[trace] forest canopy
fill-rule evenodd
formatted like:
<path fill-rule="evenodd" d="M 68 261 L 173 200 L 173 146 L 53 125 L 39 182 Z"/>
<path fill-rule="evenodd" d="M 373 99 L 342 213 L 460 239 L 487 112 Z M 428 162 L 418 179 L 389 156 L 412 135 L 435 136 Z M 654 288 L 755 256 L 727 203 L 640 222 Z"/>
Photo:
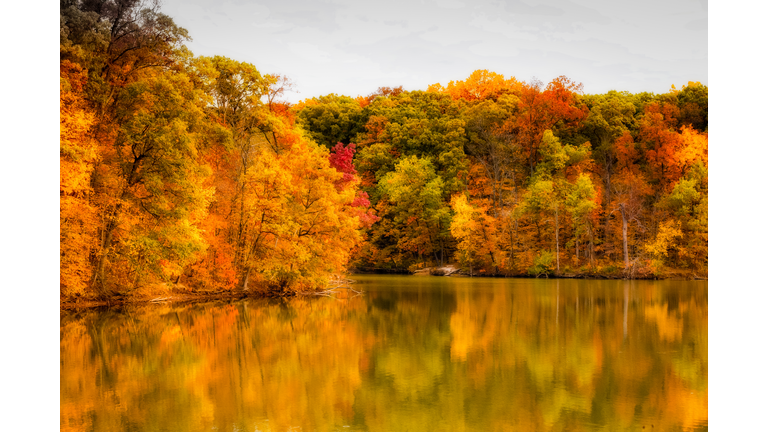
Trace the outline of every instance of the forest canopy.
<path fill-rule="evenodd" d="M 153 284 L 177 284 L 192 290 L 246 290 L 264 287 L 288 291 L 323 287 L 332 276 L 355 270 L 397 272 L 455 263 L 474 275 L 597 275 L 621 277 L 706 276 L 708 265 L 708 87 L 695 81 L 661 94 L 612 91 L 605 94 L 586 94 L 581 84 L 563 75 L 545 83 L 534 79 L 527 81 L 480 69 L 465 79 L 411 91 L 383 86 L 367 96 L 324 95 L 292 105 L 281 99 L 291 86 L 289 78 L 256 70 L 254 65 L 220 56 L 194 56 L 184 45 L 190 35 L 161 12 L 158 1 L 122 0 L 63 0 L 60 4 L 60 295 L 102 297 L 131 292 Z"/>

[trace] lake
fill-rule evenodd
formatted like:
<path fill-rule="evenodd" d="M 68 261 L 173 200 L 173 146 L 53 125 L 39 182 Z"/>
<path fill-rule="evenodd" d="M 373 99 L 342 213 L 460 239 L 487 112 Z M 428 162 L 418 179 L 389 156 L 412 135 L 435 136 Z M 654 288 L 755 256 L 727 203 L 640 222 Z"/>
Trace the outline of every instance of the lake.
<path fill-rule="evenodd" d="M 253 299 L 180 304 L 171 303 L 60 313 L 60 425 L 62 431 L 647 431 L 691 431 L 708 429 L 708 286 L 706 281 L 622 281 L 393 276 L 355 276 L 354 288 L 364 294 L 333 298 Z"/>

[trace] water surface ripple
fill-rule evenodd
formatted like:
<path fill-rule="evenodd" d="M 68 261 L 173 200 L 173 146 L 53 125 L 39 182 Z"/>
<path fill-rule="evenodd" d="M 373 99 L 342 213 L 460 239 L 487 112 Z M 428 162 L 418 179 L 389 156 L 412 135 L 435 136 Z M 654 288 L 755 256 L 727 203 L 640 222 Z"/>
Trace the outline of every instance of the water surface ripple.
<path fill-rule="evenodd" d="M 61 313 L 60 425 L 62 431 L 561 431 L 694 431 L 708 428 L 708 298 L 706 281 L 607 281 L 378 276 L 358 276 L 356 287 L 366 293 L 353 298 L 252 299 L 176 305 L 169 304 Z"/>

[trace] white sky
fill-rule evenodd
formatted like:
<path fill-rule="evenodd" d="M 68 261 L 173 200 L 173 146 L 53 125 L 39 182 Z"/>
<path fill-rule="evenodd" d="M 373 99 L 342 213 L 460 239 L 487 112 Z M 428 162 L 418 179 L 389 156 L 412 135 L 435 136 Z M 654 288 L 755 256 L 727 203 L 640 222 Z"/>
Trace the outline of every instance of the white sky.
<path fill-rule="evenodd" d="M 394 0 L 383 2 L 351 0 L 294 1 L 286 0 L 231 0 L 220 2 L 209 0 L 165 0 L 161 10 L 189 31 L 192 41 L 186 44 L 197 55 L 221 55 L 254 64 L 260 72 L 286 75 L 295 83 L 297 92 L 286 97 L 290 102 L 331 93 L 353 96 L 369 94 L 381 86 L 403 86 L 407 90 L 426 89 L 427 85 L 465 79 L 475 69 L 485 69 L 526 81 L 536 77 L 545 83 L 562 74 L 582 84 L 586 93 L 602 93 L 611 90 L 666 92 L 673 83 L 678 87 L 692 80 L 708 84 L 707 0 L 574 0 L 491 1 L 487 0 Z"/>

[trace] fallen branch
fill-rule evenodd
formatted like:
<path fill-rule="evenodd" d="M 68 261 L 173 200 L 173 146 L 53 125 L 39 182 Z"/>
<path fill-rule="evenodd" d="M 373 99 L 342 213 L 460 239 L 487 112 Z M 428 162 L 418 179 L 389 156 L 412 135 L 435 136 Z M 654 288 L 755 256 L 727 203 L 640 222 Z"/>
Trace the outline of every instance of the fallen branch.
<path fill-rule="evenodd" d="M 358 294 L 361 294 L 362 292 L 362 290 L 360 291 L 354 289 L 350 287 L 339 286 L 332 289 L 332 290 L 341 289 L 349 290 L 354 292 Z"/>
<path fill-rule="evenodd" d="M 306 293 L 314 295 L 328 295 L 336 293 L 338 289 L 339 290 L 342 289 L 351 291 L 357 294 L 362 294 L 362 291 L 358 291 L 348 287 L 335 287 L 331 288 L 319 291 L 315 291 L 305 292 Z"/>

